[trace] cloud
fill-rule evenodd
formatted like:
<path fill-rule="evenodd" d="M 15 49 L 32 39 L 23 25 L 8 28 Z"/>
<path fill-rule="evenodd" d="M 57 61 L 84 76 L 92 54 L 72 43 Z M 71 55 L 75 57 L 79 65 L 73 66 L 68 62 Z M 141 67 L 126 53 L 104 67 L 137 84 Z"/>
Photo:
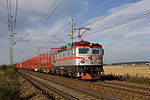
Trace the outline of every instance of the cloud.
<path fill-rule="evenodd" d="M 69 26 L 69 21 L 71 21 L 71 18 L 68 19 L 67 16 L 66 18 L 62 18 L 57 20 L 56 21 L 53 25 L 49 30 L 47 33 L 48 34 L 58 34 L 59 32 L 59 34 L 65 29 L 63 29 L 65 25 L 66 27 L 67 23 Z"/>
<path fill-rule="evenodd" d="M 150 24 L 148 22 L 147 26 L 143 27 L 141 27 L 132 31 L 128 33 L 124 36 L 125 38 L 130 37 L 144 35 L 150 35 L 149 31 L 150 33 Z"/>
<path fill-rule="evenodd" d="M 35 13 L 35 12 L 42 13 L 46 13 L 46 12 L 48 8 L 48 7 L 53 6 L 52 4 L 56 1 L 54 0 L 21 0 L 23 1 L 19 1 L 19 8 L 25 10 L 25 11 L 29 11 Z"/>
<path fill-rule="evenodd" d="M 1 39 L 0 42 L 1 43 L 8 43 L 8 40 Z"/>

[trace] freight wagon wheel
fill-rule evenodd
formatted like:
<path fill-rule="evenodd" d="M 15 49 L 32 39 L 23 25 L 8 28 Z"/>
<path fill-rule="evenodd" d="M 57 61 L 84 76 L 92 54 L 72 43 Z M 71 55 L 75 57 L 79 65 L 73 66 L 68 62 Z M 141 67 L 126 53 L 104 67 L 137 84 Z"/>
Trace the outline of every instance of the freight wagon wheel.
<path fill-rule="evenodd" d="M 55 70 L 56 75 L 59 75 L 59 71 L 57 70 Z"/>
<path fill-rule="evenodd" d="M 56 73 L 56 71 L 55 70 L 51 70 L 50 73 L 50 74 L 55 75 Z"/>
<path fill-rule="evenodd" d="M 59 75 L 61 75 L 59 69 L 57 73 Z"/>

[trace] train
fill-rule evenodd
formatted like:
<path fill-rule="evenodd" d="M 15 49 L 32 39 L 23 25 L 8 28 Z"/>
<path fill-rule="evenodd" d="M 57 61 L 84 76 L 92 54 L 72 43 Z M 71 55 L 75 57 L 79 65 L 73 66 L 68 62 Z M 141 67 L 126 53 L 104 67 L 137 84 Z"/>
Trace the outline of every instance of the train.
<path fill-rule="evenodd" d="M 103 61 L 104 49 L 103 49 L 101 44 L 97 43 L 93 43 L 86 41 L 78 41 L 80 42 L 75 42 L 71 43 L 68 45 L 63 46 L 59 48 L 52 48 L 42 53 L 38 54 L 35 56 L 25 60 L 24 61 L 17 64 L 16 65 L 17 68 L 21 68 L 26 69 L 48 73 L 60 75 L 67 76 L 74 78 L 84 79 L 89 80 L 97 80 L 101 78 L 101 75 L 103 71 Z"/>

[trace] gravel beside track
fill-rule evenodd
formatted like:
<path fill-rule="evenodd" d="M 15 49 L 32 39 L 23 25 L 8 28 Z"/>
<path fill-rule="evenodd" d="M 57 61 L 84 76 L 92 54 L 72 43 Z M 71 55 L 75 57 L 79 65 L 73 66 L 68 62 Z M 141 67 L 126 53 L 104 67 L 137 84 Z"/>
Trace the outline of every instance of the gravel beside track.
<path fill-rule="evenodd" d="M 42 84 L 45 87 L 56 92 L 60 95 L 61 95 L 67 99 L 74 100 L 86 100 L 84 99 L 89 100 L 117 100 L 113 98 L 108 96 L 99 94 L 91 91 L 76 87 L 72 86 L 62 83 L 60 83 L 60 82 L 49 79 L 34 75 L 31 76 L 31 72 L 30 74 L 28 74 L 25 72 L 24 72 L 26 76 L 35 81 L 38 83 Z M 52 87 L 50 88 L 48 87 Z M 62 94 L 63 92 L 63 96 Z M 53 87 L 53 90 L 52 88 Z"/>
<path fill-rule="evenodd" d="M 118 85 L 119 86 L 114 85 L 116 86 L 109 87 L 110 84 L 107 84 L 108 86 L 100 85 L 103 84 L 107 85 L 104 83 L 102 82 L 104 81 L 100 82 L 102 81 L 98 82 L 100 81 L 97 82 L 83 81 L 76 79 L 67 78 L 54 75 L 45 74 L 37 72 L 28 71 L 24 70 L 25 72 L 32 73 L 32 74 L 40 76 L 44 78 L 58 81 L 62 83 L 69 84 L 75 87 L 82 88 L 86 89 L 84 90 L 92 91 L 98 94 L 106 95 L 112 97 L 122 100 L 149 100 L 150 96 L 147 92 L 150 92 L 148 91 L 144 92 L 148 94 L 144 95 L 146 94 L 142 94 L 138 92 L 128 90 L 124 90 L 126 89 L 126 87 L 124 87 L 125 89 L 121 89 L 121 87 L 123 87 Z M 139 90 L 134 88 L 135 90 L 140 91 L 145 91 L 143 90 Z M 113 88 L 111 87 L 115 87 L 116 88 Z M 142 88 L 141 86 L 140 88 Z"/>
<path fill-rule="evenodd" d="M 150 88 L 148 87 L 138 86 L 125 84 L 121 83 L 111 82 L 104 82 L 102 81 L 95 84 L 99 86 L 100 85 L 102 85 L 107 87 L 111 87 L 117 89 L 121 89 L 125 91 L 129 91 L 130 92 L 131 91 L 136 93 L 139 94 L 147 96 L 150 96 Z"/>
<path fill-rule="evenodd" d="M 19 81 L 21 85 L 20 88 L 20 94 L 21 100 L 53 100 L 55 99 L 51 96 L 46 94 L 40 89 L 36 86 L 30 81 L 26 78 L 21 75 L 19 75 Z"/>

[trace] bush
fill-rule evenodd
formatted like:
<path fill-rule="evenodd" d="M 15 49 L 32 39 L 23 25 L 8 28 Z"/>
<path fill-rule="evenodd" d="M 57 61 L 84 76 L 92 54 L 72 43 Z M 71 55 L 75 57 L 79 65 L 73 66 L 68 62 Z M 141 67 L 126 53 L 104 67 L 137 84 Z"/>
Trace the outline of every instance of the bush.
<path fill-rule="evenodd" d="M 0 70 L 3 70 L 7 69 L 8 66 L 6 65 L 2 65 L 1 67 L 0 65 Z"/>
<path fill-rule="evenodd" d="M 20 98 L 19 90 L 19 86 L 20 86 L 17 79 L 17 75 L 16 68 L 13 67 L 15 66 L 3 66 L 2 68 L 1 66 L 1 71 L 5 72 L 2 74 L 0 74 L 0 99 L 3 100 L 19 100 Z"/>
<path fill-rule="evenodd" d="M 2 79 L 4 80 L 0 80 L 1 81 L 0 84 L 0 98 L 3 100 L 19 100 L 20 95 L 19 94 L 19 84 L 18 83 L 14 81 L 10 81 L 6 80 Z"/>
<path fill-rule="evenodd" d="M 122 81 L 122 76 L 117 76 L 114 74 L 105 74 L 103 73 L 101 77 L 101 80 L 117 80 Z"/>

